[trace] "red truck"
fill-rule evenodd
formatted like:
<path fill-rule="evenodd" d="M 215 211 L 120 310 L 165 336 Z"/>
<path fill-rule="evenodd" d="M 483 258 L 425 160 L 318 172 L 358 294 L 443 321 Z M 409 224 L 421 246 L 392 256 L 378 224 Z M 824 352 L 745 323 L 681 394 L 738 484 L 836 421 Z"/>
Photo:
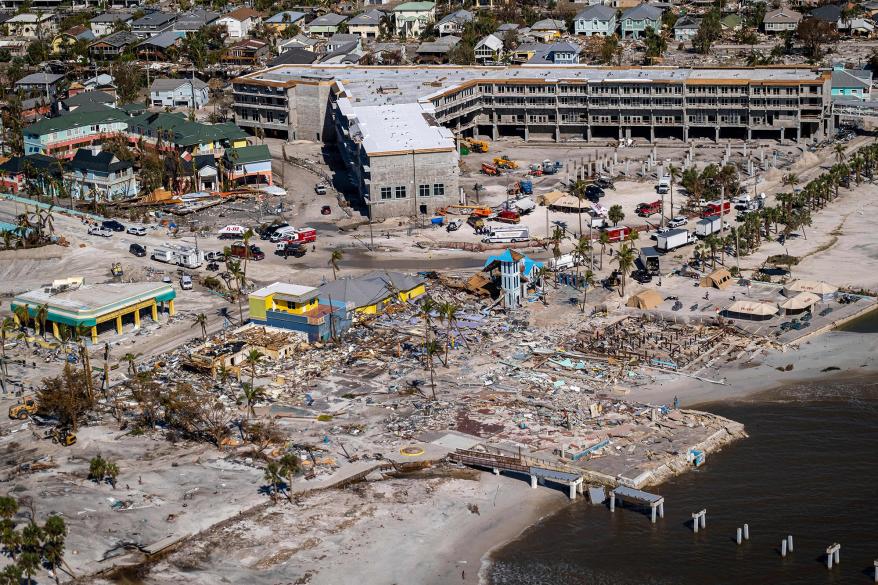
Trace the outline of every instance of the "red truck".
<path fill-rule="evenodd" d="M 660 199 L 651 203 L 644 202 L 639 204 L 638 205 L 635 211 L 636 214 L 641 217 L 648 217 L 654 214 L 661 212 L 662 208 L 662 203 Z"/>
<path fill-rule="evenodd" d="M 608 234 L 610 243 L 613 243 L 622 241 L 631 233 L 632 229 L 626 226 L 620 226 L 616 227 L 606 227 L 603 231 Z"/>
<path fill-rule="evenodd" d="M 732 203 L 729 201 L 725 201 L 721 203 L 718 201 L 716 202 L 711 202 L 707 204 L 702 212 L 701 217 L 704 218 L 715 217 L 720 215 L 720 210 L 722 210 L 722 215 L 730 213 L 732 208 Z"/>

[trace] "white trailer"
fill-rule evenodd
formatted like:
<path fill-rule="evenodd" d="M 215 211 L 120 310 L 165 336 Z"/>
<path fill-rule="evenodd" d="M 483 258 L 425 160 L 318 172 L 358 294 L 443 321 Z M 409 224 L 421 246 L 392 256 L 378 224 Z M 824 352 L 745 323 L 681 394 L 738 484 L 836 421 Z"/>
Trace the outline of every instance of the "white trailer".
<path fill-rule="evenodd" d="M 193 269 L 200 267 L 204 261 L 204 254 L 200 249 L 190 248 L 182 248 L 182 247 L 175 250 L 175 263 L 181 267 Z"/>
<path fill-rule="evenodd" d="M 524 242 L 530 239 L 528 227 L 499 227 L 497 228 L 492 228 L 488 235 L 482 241 L 486 243 L 501 243 Z"/>
<path fill-rule="evenodd" d="M 722 220 L 720 216 L 714 216 L 702 219 L 697 222 L 695 228 L 695 233 L 698 237 L 705 238 L 714 233 L 718 233 L 721 229 L 722 225 Z"/>
<path fill-rule="evenodd" d="M 157 247 L 153 249 L 150 257 L 153 260 L 166 263 L 175 263 L 176 254 L 174 249 L 167 247 Z"/>
<path fill-rule="evenodd" d="M 563 254 L 557 258 L 553 258 L 549 259 L 547 264 L 549 269 L 556 270 L 563 270 L 575 267 L 577 265 L 576 258 L 573 254 Z"/>
<path fill-rule="evenodd" d="M 696 239 L 695 235 L 684 229 L 674 229 L 657 235 L 657 241 L 655 247 L 657 250 L 666 252 L 691 244 L 695 243 Z"/>

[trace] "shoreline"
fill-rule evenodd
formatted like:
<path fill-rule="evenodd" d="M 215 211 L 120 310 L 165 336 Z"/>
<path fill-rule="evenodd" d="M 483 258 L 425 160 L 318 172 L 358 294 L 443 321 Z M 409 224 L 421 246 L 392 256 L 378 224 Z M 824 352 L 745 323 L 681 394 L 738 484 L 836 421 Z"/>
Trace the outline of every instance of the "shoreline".
<path fill-rule="evenodd" d="M 878 349 L 878 335 L 862 332 L 849 332 L 833 330 L 808 341 L 792 352 L 778 351 L 764 352 L 763 356 L 752 356 L 743 362 L 735 361 L 715 369 L 717 379 L 726 379 L 726 385 L 711 384 L 684 377 L 673 377 L 661 383 L 657 389 L 629 395 L 629 399 L 655 403 L 672 403 L 675 395 L 686 408 L 711 412 L 711 406 L 724 403 L 790 402 L 828 398 L 814 394 L 790 395 L 790 387 L 824 383 L 832 378 L 842 388 L 851 383 L 859 384 L 878 375 L 878 366 L 872 365 L 872 357 Z M 514 536 L 490 546 L 482 555 L 479 585 L 487 585 L 494 553 L 520 538 L 531 528 L 546 518 L 548 514 L 519 531 Z M 874 381 L 875 387 L 871 392 L 878 400 L 878 381 Z M 792 370 L 786 370 L 786 364 L 793 364 Z"/>

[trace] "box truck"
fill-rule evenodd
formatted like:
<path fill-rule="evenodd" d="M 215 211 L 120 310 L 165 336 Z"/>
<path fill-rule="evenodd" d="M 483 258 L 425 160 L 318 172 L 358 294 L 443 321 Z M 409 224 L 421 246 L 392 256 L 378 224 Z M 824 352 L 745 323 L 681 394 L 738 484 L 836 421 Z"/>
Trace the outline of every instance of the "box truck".
<path fill-rule="evenodd" d="M 657 241 L 655 246 L 656 250 L 666 252 L 694 243 L 697 238 L 687 230 L 681 229 L 673 229 L 657 235 Z"/>
<path fill-rule="evenodd" d="M 660 253 L 653 247 L 642 247 L 640 251 L 639 259 L 643 269 L 650 274 L 655 275 L 660 274 Z"/>
<path fill-rule="evenodd" d="M 530 239 L 528 227 L 499 227 L 492 228 L 486 237 L 482 241 L 486 243 L 501 243 L 524 242 Z"/>
<path fill-rule="evenodd" d="M 718 233 L 721 229 L 722 223 L 721 217 L 717 215 L 699 220 L 696 224 L 695 229 L 695 234 L 704 239 L 714 233 Z"/>

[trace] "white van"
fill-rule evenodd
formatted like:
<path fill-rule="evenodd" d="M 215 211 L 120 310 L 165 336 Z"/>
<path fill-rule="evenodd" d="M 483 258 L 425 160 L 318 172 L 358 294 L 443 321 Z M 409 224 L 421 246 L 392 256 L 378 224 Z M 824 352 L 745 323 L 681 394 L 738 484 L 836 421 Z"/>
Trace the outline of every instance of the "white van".
<path fill-rule="evenodd" d="M 530 239 L 528 227 L 502 227 L 500 228 L 493 228 L 489 233 L 482 241 L 486 243 L 502 243 L 525 242 Z"/>

